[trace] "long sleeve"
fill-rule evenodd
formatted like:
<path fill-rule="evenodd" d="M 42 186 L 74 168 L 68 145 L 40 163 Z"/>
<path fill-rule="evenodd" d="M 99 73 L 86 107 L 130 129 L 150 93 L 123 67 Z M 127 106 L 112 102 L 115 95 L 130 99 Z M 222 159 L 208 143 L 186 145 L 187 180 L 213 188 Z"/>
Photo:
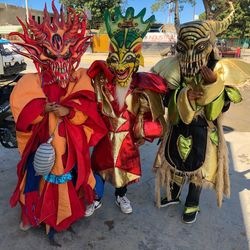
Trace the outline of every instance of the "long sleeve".
<path fill-rule="evenodd" d="M 17 120 L 16 127 L 18 131 L 27 132 L 31 130 L 32 126 L 42 121 L 43 117 L 43 114 L 46 102 L 45 99 L 34 99 L 25 106 L 20 113 Z"/>
<path fill-rule="evenodd" d="M 177 107 L 181 120 L 186 124 L 190 124 L 192 121 L 194 117 L 196 112 L 195 110 L 195 106 L 196 106 L 194 101 L 190 102 L 188 99 L 188 95 L 187 94 L 190 87 L 184 87 L 180 92 L 177 98 Z"/>

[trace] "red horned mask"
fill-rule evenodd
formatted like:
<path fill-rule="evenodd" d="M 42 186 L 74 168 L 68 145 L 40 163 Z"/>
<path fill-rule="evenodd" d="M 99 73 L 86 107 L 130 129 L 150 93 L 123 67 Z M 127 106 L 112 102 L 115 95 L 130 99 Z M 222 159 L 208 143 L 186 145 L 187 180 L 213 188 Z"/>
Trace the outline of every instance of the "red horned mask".
<path fill-rule="evenodd" d="M 64 88 L 68 85 L 69 81 L 73 81 L 72 73 L 76 70 L 80 62 L 81 57 L 86 50 L 89 44 L 89 36 L 85 36 L 86 26 L 86 18 L 85 13 L 81 21 L 81 14 L 76 14 L 72 8 L 67 8 L 66 16 L 61 5 L 60 15 L 59 14 L 52 0 L 52 7 L 54 16 L 52 22 L 45 3 L 44 14 L 44 19 L 41 25 L 39 24 L 30 17 L 26 25 L 18 18 L 19 21 L 22 26 L 24 33 L 13 32 L 9 35 L 18 35 L 25 43 L 20 42 L 14 43 L 25 48 L 28 53 L 18 50 L 17 52 L 33 60 L 38 72 L 45 71 L 51 75 L 52 79 L 51 83 L 56 82 L 62 87 Z"/>

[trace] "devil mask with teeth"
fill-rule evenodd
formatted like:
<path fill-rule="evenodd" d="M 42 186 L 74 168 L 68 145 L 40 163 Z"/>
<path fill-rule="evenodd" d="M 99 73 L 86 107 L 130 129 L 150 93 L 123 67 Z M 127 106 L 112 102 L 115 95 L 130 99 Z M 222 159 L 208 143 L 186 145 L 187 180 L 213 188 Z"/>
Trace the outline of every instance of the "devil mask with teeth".
<path fill-rule="evenodd" d="M 216 36 L 226 30 L 232 21 L 234 13 L 234 9 L 233 4 L 229 2 L 231 9 L 230 13 L 224 20 L 220 21 L 209 20 L 205 21 L 196 21 L 185 23 L 180 26 L 179 20 L 176 13 L 175 24 L 178 34 L 178 39 L 176 47 L 181 68 L 181 72 L 184 77 L 192 77 L 197 74 L 200 70 L 202 66 L 207 66 L 210 59 L 216 59 L 216 52 L 215 48 Z"/>
<path fill-rule="evenodd" d="M 114 21 L 111 20 L 110 14 L 108 10 L 104 13 L 106 28 L 111 42 L 110 47 L 110 51 L 109 55 L 107 59 L 107 63 L 110 69 L 115 75 L 115 83 L 122 87 L 127 87 L 131 81 L 132 77 L 132 74 L 138 71 L 139 65 L 144 65 L 143 57 L 141 51 L 141 46 L 143 37 L 145 36 L 152 23 L 156 17 L 152 16 L 144 22 L 143 19 L 146 11 L 145 7 L 137 16 L 134 16 L 134 9 L 129 6 L 124 17 L 121 13 L 120 8 L 116 8 L 115 11 Z"/>
<path fill-rule="evenodd" d="M 11 33 L 10 35 L 18 35 L 25 43 L 17 42 L 16 44 L 25 48 L 28 53 L 18 50 L 16 52 L 31 59 L 32 59 L 37 69 L 39 74 L 45 72 L 50 75 L 51 81 L 46 84 L 57 82 L 62 88 L 66 88 L 69 82 L 74 81 L 72 74 L 76 69 L 80 62 L 80 58 L 87 49 L 89 37 L 85 36 L 86 24 L 86 18 L 76 14 L 74 10 L 70 8 L 67 9 L 67 13 L 65 14 L 61 5 L 60 15 L 54 5 L 54 1 L 52 1 L 52 7 L 54 16 L 52 22 L 45 3 L 44 14 L 44 19 L 41 25 L 39 24 L 30 17 L 28 22 L 26 23 L 27 27 L 25 25 L 20 19 L 18 19 L 23 29 L 23 34 L 16 32 Z"/>

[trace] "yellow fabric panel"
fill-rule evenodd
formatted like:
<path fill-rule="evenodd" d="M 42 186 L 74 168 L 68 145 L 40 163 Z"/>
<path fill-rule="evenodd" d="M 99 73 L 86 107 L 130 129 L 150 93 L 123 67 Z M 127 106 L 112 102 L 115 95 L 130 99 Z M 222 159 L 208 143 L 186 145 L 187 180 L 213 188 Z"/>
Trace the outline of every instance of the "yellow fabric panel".
<path fill-rule="evenodd" d="M 149 105 L 150 110 L 152 115 L 153 121 L 156 121 L 159 117 L 163 116 L 165 112 L 164 107 L 162 100 L 162 98 L 160 94 L 149 90 L 145 90 L 143 94 L 147 98 L 146 100 L 148 104 L 147 103 L 147 107 Z M 141 96 L 141 105 L 142 107 L 140 109 L 144 108 L 143 105 L 143 96 Z"/>
<path fill-rule="evenodd" d="M 216 64 L 215 71 L 216 72 L 220 74 L 225 85 L 239 85 L 250 79 L 250 64 L 241 60 L 237 59 L 233 59 L 225 58 L 226 59 L 222 59 Z"/>
<path fill-rule="evenodd" d="M 75 111 L 75 114 L 73 118 L 71 119 L 70 120 L 71 123 L 75 125 L 78 125 L 83 124 L 87 119 L 89 117 L 82 112 L 77 110 L 73 110 Z"/>
<path fill-rule="evenodd" d="M 205 164 L 202 167 L 202 174 L 205 179 L 210 182 L 215 183 L 217 170 L 218 165 L 217 158 L 217 153 L 218 147 L 211 141 L 210 136 L 211 130 L 209 130 L 208 133 L 208 139 L 207 148 L 208 146 L 207 152 Z"/>
<path fill-rule="evenodd" d="M 25 132 L 16 131 L 16 137 L 18 144 L 18 149 L 21 156 L 23 152 L 27 143 L 30 138 L 30 137 L 32 134 L 32 132 L 25 133 Z"/>
<path fill-rule="evenodd" d="M 189 87 L 184 87 L 180 92 L 177 99 L 177 106 L 179 114 L 181 119 L 185 124 L 189 124 L 191 123 L 193 119 L 195 114 L 195 110 L 191 107 L 195 106 L 194 102 L 192 106 L 188 99 L 187 94 Z"/>
<path fill-rule="evenodd" d="M 20 197 L 19 199 L 22 204 L 25 204 L 25 198 L 24 191 L 26 180 L 27 171 L 25 171 L 25 173 L 23 177 L 22 181 L 19 188 L 20 192 Z"/>
<path fill-rule="evenodd" d="M 90 188 L 94 189 L 96 182 L 95 178 L 92 171 L 91 170 L 88 180 L 88 184 L 92 187 Z"/>
<path fill-rule="evenodd" d="M 44 187 L 45 182 L 44 178 L 42 178 L 40 179 L 39 188 L 39 195 L 41 195 Z"/>
<path fill-rule="evenodd" d="M 135 180 L 140 178 L 140 176 L 135 174 L 133 174 L 123 170 L 116 167 L 115 168 L 111 168 L 100 172 L 99 173 L 104 180 L 110 182 L 115 188 L 119 188 L 124 186 L 131 182 L 131 181 L 135 181 Z"/>
<path fill-rule="evenodd" d="M 66 183 L 62 183 L 64 184 L 58 184 L 58 206 L 57 217 L 57 221 L 56 223 L 57 225 L 65 219 L 71 216 L 72 215 L 72 211 L 71 209 L 69 196 L 68 191 L 68 184 Z"/>
<path fill-rule="evenodd" d="M 89 142 L 93 133 L 93 129 L 92 129 L 89 127 L 84 125 L 84 127 L 83 125 L 84 131 L 87 137 L 87 141 Z"/>
<path fill-rule="evenodd" d="M 31 124 L 34 125 L 42 121 L 43 118 L 44 117 L 40 115 L 34 120 L 33 121 Z"/>
<path fill-rule="evenodd" d="M 94 90 L 92 86 L 90 77 L 87 74 L 87 70 L 82 68 L 80 68 L 75 72 L 73 73 L 73 77 L 78 79 L 78 81 L 76 83 L 74 82 L 69 83 L 68 90 L 67 94 L 63 97 L 63 99 L 67 97 L 69 95 L 79 91 L 85 90 L 94 92 Z"/>
<path fill-rule="evenodd" d="M 41 82 L 39 81 L 38 74 L 27 74 L 22 77 L 18 82 L 14 88 L 11 94 L 10 99 L 10 103 L 11 109 L 15 122 L 17 122 L 19 116 L 24 107 L 31 101 L 34 99 L 41 98 L 46 98 L 40 86 Z M 18 148 L 21 155 L 32 133 L 30 132 L 26 133 L 18 131 L 16 131 L 16 136 L 18 144 Z"/>
<path fill-rule="evenodd" d="M 46 98 L 41 87 L 41 83 L 39 79 L 38 74 L 26 74 L 20 79 L 14 88 L 10 96 L 10 100 L 11 110 L 14 117 L 15 122 L 17 122 L 18 117 L 21 112 L 26 105 L 31 101 L 34 99 L 41 98 Z"/>
<path fill-rule="evenodd" d="M 58 128 L 59 124 L 58 123 L 62 122 L 59 120 L 58 122 L 56 117 L 53 113 L 49 113 L 49 131 L 51 136 L 54 132 L 52 143 L 51 143 L 55 150 L 56 155 L 55 159 L 55 163 L 52 169 L 51 173 L 56 175 L 60 175 L 64 174 L 64 168 L 62 158 L 66 151 L 66 138 L 62 137 L 58 134 Z"/>

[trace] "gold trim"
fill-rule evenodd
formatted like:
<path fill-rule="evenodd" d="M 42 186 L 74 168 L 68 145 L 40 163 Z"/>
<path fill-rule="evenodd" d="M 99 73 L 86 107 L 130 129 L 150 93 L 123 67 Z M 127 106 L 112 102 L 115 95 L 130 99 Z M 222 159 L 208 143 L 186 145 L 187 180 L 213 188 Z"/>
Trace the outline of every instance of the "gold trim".
<path fill-rule="evenodd" d="M 135 180 L 140 178 L 140 175 L 136 175 L 128 172 L 124 170 L 123 170 L 116 167 L 99 172 L 99 173 L 104 180 L 110 182 L 113 186 L 117 188 L 122 187 L 126 185 L 132 181 L 136 181 Z"/>
<path fill-rule="evenodd" d="M 117 133 L 118 132 L 113 133 L 115 132 L 110 132 L 109 135 L 110 140 L 113 147 L 114 164 L 115 166 L 116 164 L 116 163 L 118 156 L 119 155 L 122 144 L 125 138 L 128 134 L 130 132 L 126 131 L 125 132 L 121 132 Z"/>

